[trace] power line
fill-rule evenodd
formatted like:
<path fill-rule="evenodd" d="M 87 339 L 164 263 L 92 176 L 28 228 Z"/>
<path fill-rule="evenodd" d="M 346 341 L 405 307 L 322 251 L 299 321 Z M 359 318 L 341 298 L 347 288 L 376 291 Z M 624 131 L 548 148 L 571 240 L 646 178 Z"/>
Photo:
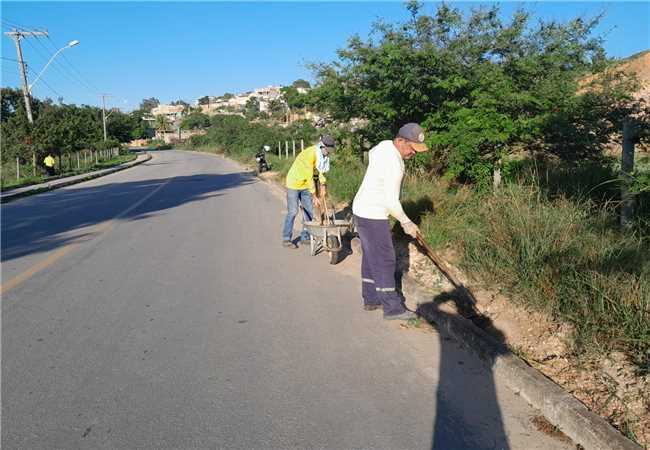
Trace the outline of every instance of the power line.
<path fill-rule="evenodd" d="M 10 61 L 14 62 L 19 63 L 19 61 L 15 59 L 4 57 L 0 56 L 0 59 L 7 60 L 5 61 Z"/>
<path fill-rule="evenodd" d="M 69 81 L 87 91 L 91 96 L 95 97 L 100 90 L 90 82 L 88 80 L 74 64 L 67 58 L 65 54 L 61 54 L 62 60 L 58 59 L 52 60 L 52 65 L 57 73 L 65 78 Z M 25 40 L 31 48 L 42 58 L 47 62 L 58 49 L 53 40 L 47 35 L 49 44 L 55 50 L 51 50 L 37 37 L 36 41 L 40 46 L 40 48 L 32 44 L 29 40 Z M 0 20 L 5 27 L 24 30 L 28 27 L 24 27 L 16 22 L 2 18 Z M 41 79 L 52 91 L 58 94 L 51 86 Z M 66 64 L 61 63 L 63 60 Z M 35 73 L 32 69 L 32 74 Z"/>
<path fill-rule="evenodd" d="M 62 53 L 63 61 L 65 61 L 72 70 L 71 74 L 74 72 L 78 79 L 95 95 L 99 90 L 95 86 L 88 82 L 78 69 L 72 63 L 66 56 L 66 55 Z M 48 34 L 47 39 L 51 46 L 55 49 L 58 48 L 54 42 Z"/>
<path fill-rule="evenodd" d="M 48 61 L 52 57 L 54 53 L 42 42 L 38 36 L 34 36 L 38 39 L 36 39 L 41 48 L 37 47 L 29 40 L 24 40 L 27 42 L 31 49 L 35 51 L 44 61 Z M 84 89 L 88 89 L 88 87 L 82 83 L 81 83 L 68 73 L 69 72 L 64 71 L 65 67 L 60 64 L 59 60 L 55 60 L 51 63 L 57 73 L 61 76 L 65 77 L 69 81 L 74 84 L 81 85 Z M 5 22 L 11 24 L 11 26 L 15 28 L 17 24 L 1 19 Z M 90 93 L 94 96 L 95 92 L 91 89 L 89 89 Z"/>
<path fill-rule="evenodd" d="M 55 59 L 52 63 L 52 65 L 58 74 L 66 78 L 67 80 L 76 85 L 80 85 L 85 89 L 87 89 L 86 86 L 81 85 L 78 80 L 75 80 L 71 75 L 64 71 L 64 67 L 60 65 L 58 60 Z M 44 57 L 46 61 L 50 59 L 53 54 L 43 43 L 39 38 L 35 41 L 37 41 L 46 53 Z M 27 41 L 31 48 L 43 57 L 43 52 L 40 48 L 35 46 L 29 41 Z M 92 95 L 94 93 L 91 91 Z"/>
<path fill-rule="evenodd" d="M 47 87 L 58 97 L 64 97 L 50 85 L 49 85 L 42 77 L 40 81 Z M 26 64 L 26 66 L 28 73 L 31 72 L 33 72 L 30 66 Z"/>
<path fill-rule="evenodd" d="M 10 26 L 8 27 L 12 27 L 24 30 L 27 30 L 31 28 L 32 27 L 25 27 L 13 21 L 6 19 L 6 17 L 2 19 L 0 19 L 0 21 L 4 22 Z"/>

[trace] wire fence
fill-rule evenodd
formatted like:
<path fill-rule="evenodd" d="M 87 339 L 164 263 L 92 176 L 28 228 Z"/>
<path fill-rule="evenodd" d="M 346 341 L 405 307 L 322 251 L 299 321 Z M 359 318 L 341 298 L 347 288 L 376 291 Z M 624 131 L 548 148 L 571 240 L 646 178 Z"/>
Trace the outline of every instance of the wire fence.
<path fill-rule="evenodd" d="M 282 141 L 278 141 L 277 150 L 277 154 L 278 158 L 283 159 L 289 159 L 290 157 L 294 158 L 296 157 L 297 147 L 298 142 L 294 140 L 289 141 L 285 139 L 284 144 Z M 303 138 L 299 143 L 299 147 L 298 152 L 303 151 L 305 147 Z"/>
<path fill-rule="evenodd" d="M 82 150 L 77 152 L 65 153 L 58 155 L 52 155 L 55 161 L 53 170 L 54 176 L 78 172 L 86 171 L 101 163 L 115 158 L 119 156 L 120 152 L 119 148 L 99 150 Z M 23 157 L 17 157 L 12 160 L 2 161 L 1 174 L 3 184 L 13 181 L 28 178 L 34 178 L 46 176 L 48 174 L 43 161 L 38 161 L 35 152 L 29 160 Z"/>

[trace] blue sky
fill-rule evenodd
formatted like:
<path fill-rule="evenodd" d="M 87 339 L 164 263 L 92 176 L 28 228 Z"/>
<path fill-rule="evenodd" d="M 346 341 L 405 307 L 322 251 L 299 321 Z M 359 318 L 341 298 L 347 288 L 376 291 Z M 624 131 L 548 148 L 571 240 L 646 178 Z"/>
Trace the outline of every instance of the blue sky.
<path fill-rule="evenodd" d="M 142 98 L 154 96 L 165 102 L 180 98 L 191 102 L 203 94 L 219 95 L 225 92 L 240 92 L 271 84 L 288 84 L 298 78 L 312 79 L 305 62 L 330 61 L 354 32 L 366 37 L 373 21 L 380 17 L 393 22 L 407 17 L 401 2 L 50 2 L 1 2 L 2 31 L 7 31 L 14 25 L 31 29 L 48 29 L 50 38 L 29 39 L 23 43 L 24 56 L 30 67 L 32 81 L 54 51 L 74 39 L 81 40 L 80 45 L 66 50 L 47 70 L 32 92 L 37 97 L 63 97 L 66 103 L 99 104 L 98 92 L 112 94 L 108 104 L 128 110 L 136 108 Z M 507 2 L 501 4 L 503 15 L 508 16 L 521 5 L 539 18 L 565 20 L 583 15 L 591 17 L 601 12 L 606 14 L 598 30 L 605 35 L 605 48 L 610 56 L 623 57 L 650 48 L 650 2 L 611 2 Z M 2 36 L 2 86 L 20 86 L 15 46 L 12 40 Z M 479 4 L 469 2 L 449 2 L 466 11 Z M 437 3 L 426 2 L 425 12 L 434 12 Z"/>

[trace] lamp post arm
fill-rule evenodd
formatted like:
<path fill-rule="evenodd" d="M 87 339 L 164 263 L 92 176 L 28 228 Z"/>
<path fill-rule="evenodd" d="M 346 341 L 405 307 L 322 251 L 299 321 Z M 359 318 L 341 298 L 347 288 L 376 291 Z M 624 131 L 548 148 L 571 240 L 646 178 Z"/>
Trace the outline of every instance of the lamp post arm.
<path fill-rule="evenodd" d="M 79 40 L 74 40 L 67 45 L 63 47 L 56 51 L 41 71 L 36 78 L 28 87 L 28 91 L 30 95 L 33 87 L 41 77 L 45 71 L 48 67 L 59 54 L 64 50 L 71 47 L 79 44 Z"/>
<path fill-rule="evenodd" d="M 36 79 L 29 85 L 28 90 L 30 94 L 34 85 L 35 85 L 47 68 L 58 55 L 60 53 L 64 50 L 67 46 L 60 49 L 56 52 L 54 54 L 47 63 L 38 75 Z"/>

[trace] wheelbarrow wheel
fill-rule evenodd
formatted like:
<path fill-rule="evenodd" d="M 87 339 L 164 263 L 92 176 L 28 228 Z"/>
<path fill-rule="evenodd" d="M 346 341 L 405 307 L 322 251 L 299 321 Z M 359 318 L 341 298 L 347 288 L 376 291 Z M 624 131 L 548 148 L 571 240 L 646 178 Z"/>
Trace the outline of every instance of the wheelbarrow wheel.
<path fill-rule="evenodd" d="M 340 244 L 339 240 L 337 236 L 327 236 L 327 246 L 329 254 L 329 260 L 330 264 L 334 265 L 339 262 L 339 256 Z"/>

